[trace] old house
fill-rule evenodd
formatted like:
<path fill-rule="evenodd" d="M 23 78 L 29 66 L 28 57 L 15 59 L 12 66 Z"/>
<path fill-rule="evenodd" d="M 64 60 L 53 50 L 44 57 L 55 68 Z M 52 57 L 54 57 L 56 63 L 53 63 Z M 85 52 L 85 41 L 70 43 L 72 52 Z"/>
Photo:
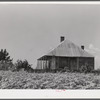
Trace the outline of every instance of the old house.
<path fill-rule="evenodd" d="M 94 56 L 90 54 L 86 51 L 84 50 L 84 46 L 78 47 L 80 46 L 78 46 L 72 42 L 66 39 L 65 41 L 63 35 L 60 39 L 61 43 L 55 48 L 51 51 L 38 59 L 37 62 L 37 69 L 53 70 L 58 69 L 64 69 L 66 67 L 70 70 L 78 70 L 82 67 L 81 66 L 87 65 L 91 67 L 91 69 L 94 69 Z"/>

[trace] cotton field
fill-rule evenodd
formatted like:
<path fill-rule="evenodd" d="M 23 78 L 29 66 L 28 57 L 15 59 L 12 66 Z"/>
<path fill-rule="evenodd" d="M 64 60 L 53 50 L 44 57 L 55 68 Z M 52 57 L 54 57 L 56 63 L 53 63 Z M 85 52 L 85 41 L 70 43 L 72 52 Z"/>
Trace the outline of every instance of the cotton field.
<path fill-rule="evenodd" d="M 100 89 L 100 75 L 95 75 L 92 73 L 87 74 L 83 73 L 71 73 L 67 72 L 63 73 L 30 73 L 23 71 L 16 72 L 6 71 L 0 71 L 0 88 L 3 89 Z"/>

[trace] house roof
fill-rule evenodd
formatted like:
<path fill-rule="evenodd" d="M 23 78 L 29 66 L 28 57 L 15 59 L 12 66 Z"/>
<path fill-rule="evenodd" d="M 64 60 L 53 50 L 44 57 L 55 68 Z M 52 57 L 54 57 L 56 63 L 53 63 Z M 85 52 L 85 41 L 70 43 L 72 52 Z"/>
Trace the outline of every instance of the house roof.
<path fill-rule="evenodd" d="M 55 48 L 48 53 L 43 56 L 55 56 L 68 57 L 95 57 L 89 53 L 81 48 L 81 47 L 78 46 L 69 40 L 67 39 L 62 42 Z"/>

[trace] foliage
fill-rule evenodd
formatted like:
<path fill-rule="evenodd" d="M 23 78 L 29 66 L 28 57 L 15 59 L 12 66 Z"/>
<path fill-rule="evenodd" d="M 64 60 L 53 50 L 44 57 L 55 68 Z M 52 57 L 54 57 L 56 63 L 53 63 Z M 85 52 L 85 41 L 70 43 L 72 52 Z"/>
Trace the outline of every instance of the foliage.
<path fill-rule="evenodd" d="M 13 72 L 13 67 L 14 67 L 12 62 L 11 61 L 7 62 L 4 62 L 0 61 L 0 70 L 12 70 Z"/>
<path fill-rule="evenodd" d="M 10 59 L 9 53 L 5 50 L 7 49 L 2 50 L 4 49 L 1 49 L 0 54 L 0 61 L 4 61 L 9 62 L 10 61 L 11 63 L 12 59 Z"/>
<path fill-rule="evenodd" d="M 64 73 L 29 73 L 25 71 L 14 72 L 8 71 L 0 71 L 0 88 L 3 89 L 100 89 L 100 75 L 95 75 L 92 73 L 87 74 L 81 73 L 72 73 L 68 72 Z"/>
<path fill-rule="evenodd" d="M 27 60 L 21 61 L 23 60 L 17 60 L 16 64 L 15 62 L 15 67 L 17 71 L 24 69 L 26 71 L 32 71 L 31 65 L 29 64 Z"/>
<path fill-rule="evenodd" d="M 11 60 L 9 54 L 6 50 L 7 49 L 2 50 L 4 49 L 1 49 L 0 54 L 0 70 L 12 70 L 13 68 L 12 58 Z"/>
<path fill-rule="evenodd" d="M 66 66 L 67 67 L 57 69 L 57 72 L 63 73 L 64 72 L 70 72 L 69 68 Z"/>
<path fill-rule="evenodd" d="M 80 72 L 87 73 L 88 72 L 92 72 L 92 66 L 86 65 L 82 65 L 80 69 Z"/>
<path fill-rule="evenodd" d="M 93 70 L 92 73 L 96 74 L 100 74 L 100 69 L 95 69 L 97 70 Z"/>

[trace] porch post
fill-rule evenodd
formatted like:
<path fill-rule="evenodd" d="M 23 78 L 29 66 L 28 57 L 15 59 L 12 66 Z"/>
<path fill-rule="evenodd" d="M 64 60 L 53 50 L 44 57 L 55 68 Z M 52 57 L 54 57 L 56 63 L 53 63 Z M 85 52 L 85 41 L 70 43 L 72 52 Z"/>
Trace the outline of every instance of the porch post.
<path fill-rule="evenodd" d="M 79 56 L 77 59 L 77 70 L 79 70 Z"/>

